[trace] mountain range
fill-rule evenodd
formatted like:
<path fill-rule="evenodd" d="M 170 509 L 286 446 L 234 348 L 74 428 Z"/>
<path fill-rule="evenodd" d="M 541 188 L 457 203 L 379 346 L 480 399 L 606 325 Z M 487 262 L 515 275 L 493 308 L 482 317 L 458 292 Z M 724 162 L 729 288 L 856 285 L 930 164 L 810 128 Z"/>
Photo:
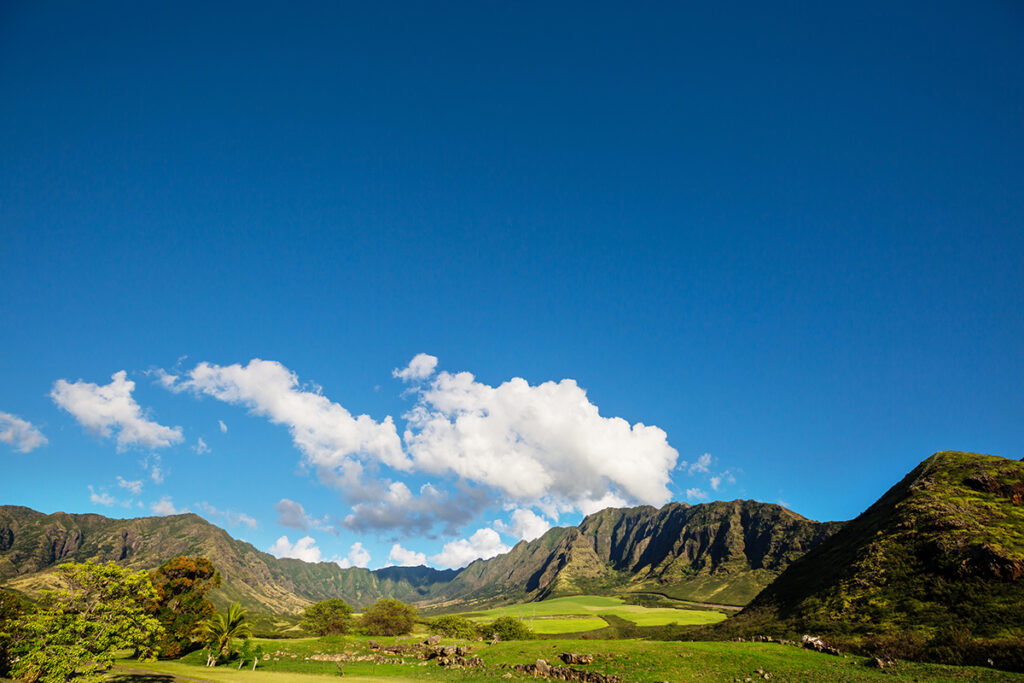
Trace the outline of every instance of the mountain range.
<path fill-rule="evenodd" d="M 237 539 L 194 514 L 114 520 L 96 514 L 42 513 L 20 506 L 0 506 L 0 581 L 4 586 L 31 595 L 50 585 L 52 568 L 65 561 L 113 561 L 133 569 L 150 569 L 177 555 L 201 555 L 210 559 L 222 574 L 223 584 L 210 597 L 220 606 L 236 600 L 255 611 L 282 614 L 295 613 L 314 601 L 340 596 L 358 608 L 385 596 L 425 606 L 443 607 L 492 604 L 585 592 L 651 591 L 689 600 L 744 605 L 791 563 L 841 529 L 841 523 L 811 521 L 778 505 L 739 500 L 692 505 L 674 502 L 662 507 L 609 508 L 586 517 L 577 527 L 554 527 L 535 540 L 520 542 L 504 555 L 474 562 L 460 570 L 438 570 L 426 567 L 342 568 L 332 562 L 307 563 L 301 560 L 275 557 Z"/>

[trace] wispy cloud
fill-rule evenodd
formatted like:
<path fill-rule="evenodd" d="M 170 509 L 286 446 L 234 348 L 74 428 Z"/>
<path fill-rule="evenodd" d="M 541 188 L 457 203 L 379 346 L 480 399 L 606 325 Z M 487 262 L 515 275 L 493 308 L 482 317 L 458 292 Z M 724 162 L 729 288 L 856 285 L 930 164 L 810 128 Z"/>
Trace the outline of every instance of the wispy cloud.
<path fill-rule="evenodd" d="M 106 492 L 96 493 L 92 485 L 88 485 L 88 489 L 90 493 L 90 502 L 108 507 L 113 505 L 118 501 Z"/>
<path fill-rule="evenodd" d="M 116 478 L 119 487 L 128 490 L 133 495 L 139 495 L 143 487 L 143 480 L 127 480 L 118 475 Z"/>
<path fill-rule="evenodd" d="M 301 530 L 312 528 L 325 531 L 337 535 L 337 530 L 330 524 L 326 516 L 319 519 L 308 515 L 300 503 L 287 499 L 281 499 L 275 506 L 275 510 L 278 514 L 277 523 L 284 526 Z"/>
<path fill-rule="evenodd" d="M 163 496 L 160 500 L 151 504 L 150 507 L 151 511 L 160 516 L 164 516 L 180 514 L 188 512 L 187 508 L 178 509 L 174 506 L 172 498 L 169 496 Z"/>
<path fill-rule="evenodd" d="M 231 528 L 240 525 L 246 526 L 251 529 L 257 529 L 258 523 L 255 519 L 244 513 L 235 512 L 229 509 L 221 510 L 205 501 L 195 504 L 196 508 L 208 517 L 222 518 Z"/>
<path fill-rule="evenodd" d="M 9 444 L 17 451 L 27 453 L 48 443 L 46 438 L 39 429 L 29 422 L 9 413 L 0 412 L 0 441 Z"/>

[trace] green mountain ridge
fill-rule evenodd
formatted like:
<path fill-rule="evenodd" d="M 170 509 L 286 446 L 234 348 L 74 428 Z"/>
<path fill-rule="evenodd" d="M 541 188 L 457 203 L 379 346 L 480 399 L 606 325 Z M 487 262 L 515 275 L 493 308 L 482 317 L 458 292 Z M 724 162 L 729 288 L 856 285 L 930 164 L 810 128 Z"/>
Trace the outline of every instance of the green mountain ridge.
<path fill-rule="evenodd" d="M 0 506 L 0 583 L 30 594 L 46 586 L 49 569 L 62 562 L 92 559 L 115 562 L 135 569 L 149 569 L 178 554 L 202 555 L 210 559 L 222 574 L 224 584 L 210 596 L 219 605 L 237 600 L 257 611 L 294 614 L 310 602 L 339 596 L 359 608 L 385 596 L 436 608 L 491 604 L 579 593 L 616 593 L 651 590 L 690 600 L 744 604 L 794 560 L 836 532 L 842 523 L 816 523 L 777 505 L 738 500 L 694 505 L 673 502 L 663 507 L 610 508 L 586 517 L 578 527 L 554 527 L 536 540 L 518 543 L 507 553 L 485 560 L 477 560 L 461 570 L 438 570 L 426 567 L 391 567 L 375 570 L 343 568 L 332 562 L 311 563 L 268 555 L 193 514 L 118 520 L 94 514 L 42 513 L 18 506 Z"/>
<path fill-rule="evenodd" d="M 740 613 L 721 628 L 735 632 L 767 629 L 789 633 L 858 634 L 914 631 L 929 633 L 953 626 L 980 638 L 1024 635 L 1024 462 L 993 456 L 959 452 L 939 452 L 926 459 L 864 512 L 824 542 L 793 563 Z"/>

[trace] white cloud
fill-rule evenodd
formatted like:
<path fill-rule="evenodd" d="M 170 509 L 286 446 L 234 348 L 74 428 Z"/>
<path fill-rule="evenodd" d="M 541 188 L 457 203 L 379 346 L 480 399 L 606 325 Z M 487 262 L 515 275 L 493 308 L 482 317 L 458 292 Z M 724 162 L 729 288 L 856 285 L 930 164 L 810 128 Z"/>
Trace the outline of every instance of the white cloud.
<path fill-rule="evenodd" d="M 502 543 L 499 534 L 491 528 L 483 528 L 478 530 L 468 539 L 460 539 L 446 543 L 441 552 L 430 557 L 431 564 L 447 568 L 462 568 L 477 559 L 487 559 L 509 551 L 509 547 Z"/>
<path fill-rule="evenodd" d="M 680 467 L 687 467 L 689 475 L 692 475 L 697 472 L 707 473 L 712 463 L 712 456 L 708 453 L 703 453 L 695 462 L 691 463 L 684 461 L 680 464 Z"/>
<path fill-rule="evenodd" d="M 319 562 L 321 558 L 321 552 L 313 538 L 309 536 L 305 536 L 297 540 L 293 546 L 287 536 L 281 536 L 267 551 L 279 558 L 284 557 L 299 559 L 308 562 Z"/>
<path fill-rule="evenodd" d="M 203 512 L 209 517 L 222 517 L 228 525 L 232 527 L 239 525 L 244 525 L 251 529 L 256 529 L 259 523 L 253 518 L 243 513 L 236 513 L 229 509 L 220 510 L 205 501 L 196 504 L 196 507 Z"/>
<path fill-rule="evenodd" d="M 196 453 L 200 455 L 205 454 L 210 452 L 210 449 L 202 437 L 198 437 L 196 445 L 192 448 Z"/>
<path fill-rule="evenodd" d="M 406 445 L 416 467 L 429 472 L 454 474 L 466 480 L 491 486 L 513 500 L 535 500 L 546 496 L 571 503 L 578 508 L 590 505 L 610 492 L 618 499 L 661 505 L 671 497 L 668 485 L 678 454 L 660 428 L 639 423 L 632 425 L 619 417 L 603 417 L 572 378 L 532 386 L 519 377 L 494 387 L 476 381 L 473 374 L 440 372 L 419 394 L 418 402 L 407 415 Z"/>
<path fill-rule="evenodd" d="M 218 424 L 221 432 L 225 434 L 228 430 L 227 426 L 222 420 L 218 420 Z"/>
<path fill-rule="evenodd" d="M 139 495 L 143 487 L 143 480 L 133 480 L 129 481 L 118 475 L 116 478 L 119 487 L 126 489 L 133 495 Z"/>
<path fill-rule="evenodd" d="M 415 551 L 404 548 L 400 544 L 396 543 L 391 548 L 388 558 L 390 564 L 400 566 L 415 566 L 426 565 L 427 561 L 425 553 Z"/>
<path fill-rule="evenodd" d="M 629 501 L 622 497 L 610 492 L 598 498 L 585 499 L 578 502 L 577 506 L 584 515 L 589 515 L 598 512 L 607 508 L 617 508 L 629 506 Z"/>
<path fill-rule="evenodd" d="M 105 492 L 97 493 L 94 491 L 93 486 L 89 485 L 88 489 L 90 493 L 90 500 L 92 503 L 107 506 L 112 506 L 116 501 L 112 496 Z"/>
<path fill-rule="evenodd" d="M 438 363 L 438 358 L 434 356 L 424 353 L 419 353 L 412 359 L 407 367 L 400 370 L 397 368 L 393 370 L 393 376 L 407 382 L 412 381 L 416 381 L 425 379 L 433 373 Z"/>
<path fill-rule="evenodd" d="M 171 496 L 163 496 L 160 500 L 150 505 L 151 511 L 158 515 L 163 516 L 180 514 L 187 512 L 187 508 L 183 509 L 177 509 L 174 505 Z"/>
<path fill-rule="evenodd" d="M 517 509 L 513 511 L 511 524 L 507 524 L 499 520 L 494 523 L 494 528 L 504 534 L 521 540 L 530 541 L 541 536 L 552 527 L 546 519 L 537 515 L 529 509 Z"/>
<path fill-rule="evenodd" d="M 338 559 L 334 561 L 342 568 L 360 567 L 363 568 L 367 567 L 371 559 L 370 553 L 363 547 L 361 542 L 356 542 L 350 547 L 350 551 L 346 558 Z"/>
<path fill-rule="evenodd" d="M 112 375 L 112 383 L 102 386 L 80 380 L 73 383 L 60 379 L 55 383 L 50 395 L 54 402 L 73 416 L 86 429 L 105 437 L 111 437 L 113 428 L 117 430 L 117 445 L 119 451 L 131 446 L 138 446 L 152 449 L 170 446 L 183 440 L 182 429 L 168 427 L 146 419 L 141 408 L 131 395 L 135 387 L 135 382 L 126 379 L 126 371 L 120 371 Z"/>
<path fill-rule="evenodd" d="M 696 500 L 706 500 L 709 498 L 709 494 L 705 491 L 699 488 L 688 488 L 685 493 L 686 498 Z"/>
<path fill-rule="evenodd" d="M 721 476 L 711 476 L 709 480 L 710 485 L 713 491 L 717 491 L 719 488 L 722 480 Z"/>
<path fill-rule="evenodd" d="M 48 441 L 41 431 L 29 422 L 9 413 L 0 412 L 0 441 L 9 444 L 16 450 L 23 453 L 27 453 L 48 443 Z"/>
<path fill-rule="evenodd" d="M 394 423 L 390 417 L 379 423 L 365 414 L 354 418 L 345 408 L 322 395 L 318 390 L 300 390 L 297 375 L 278 362 L 253 359 L 245 366 L 235 364 L 228 366 L 200 363 L 188 373 L 184 380 L 174 376 L 162 383 L 173 391 L 190 391 L 211 396 L 225 402 L 247 406 L 253 414 L 265 417 L 274 423 L 287 426 L 296 445 L 325 481 L 341 486 L 360 487 L 362 468 L 358 457 L 364 457 L 403 471 L 411 470 L 412 463 L 404 453 Z"/>

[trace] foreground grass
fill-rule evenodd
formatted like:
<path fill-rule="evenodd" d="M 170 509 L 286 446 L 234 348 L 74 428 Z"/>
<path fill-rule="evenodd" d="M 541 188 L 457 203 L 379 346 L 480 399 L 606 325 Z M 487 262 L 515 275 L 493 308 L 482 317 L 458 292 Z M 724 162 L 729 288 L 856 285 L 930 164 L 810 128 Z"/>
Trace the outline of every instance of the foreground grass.
<path fill-rule="evenodd" d="M 620 641 L 559 640 L 507 641 L 491 645 L 478 642 L 470 643 L 486 665 L 481 669 L 444 669 L 431 662 L 424 663 L 411 657 L 392 657 L 388 663 L 344 662 L 344 680 L 359 681 L 381 678 L 403 681 L 500 681 L 510 664 L 531 663 L 541 658 L 558 664 L 558 653 L 567 651 L 596 654 L 595 663 L 581 668 L 621 676 L 630 683 L 653 683 L 657 681 L 728 681 L 760 678 L 757 669 L 770 673 L 773 681 L 815 682 L 822 681 L 1024 681 L 1024 676 L 986 669 L 900 662 L 895 668 L 882 671 L 865 666 L 865 658 L 829 656 L 794 647 L 771 643 Z M 344 637 L 259 641 L 271 656 L 254 671 L 239 671 L 230 665 L 210 669 L 202 666 L 202 658 L 193 654 L 177 662 L 143 663 L 124 661 L 120 665 L 139 671 L 136 678 L 119 672 L 110 678 L 111 683 L 169 683 L 176 678 L 216 682 L 282 683 L 289 681 L 316 681 L 324 676 L 339 677 L 335 662 L 310 660 L 310 656 L 335 654 L 370 655 L 368 637 Z M 411 643 L 416 639 L 377 638 L 380 644 Z M 533 680 L 531 676 L 512 672 L 512 680 Z M 166 677 L 146 677 L 140 670 L 157 671 Z"/>

